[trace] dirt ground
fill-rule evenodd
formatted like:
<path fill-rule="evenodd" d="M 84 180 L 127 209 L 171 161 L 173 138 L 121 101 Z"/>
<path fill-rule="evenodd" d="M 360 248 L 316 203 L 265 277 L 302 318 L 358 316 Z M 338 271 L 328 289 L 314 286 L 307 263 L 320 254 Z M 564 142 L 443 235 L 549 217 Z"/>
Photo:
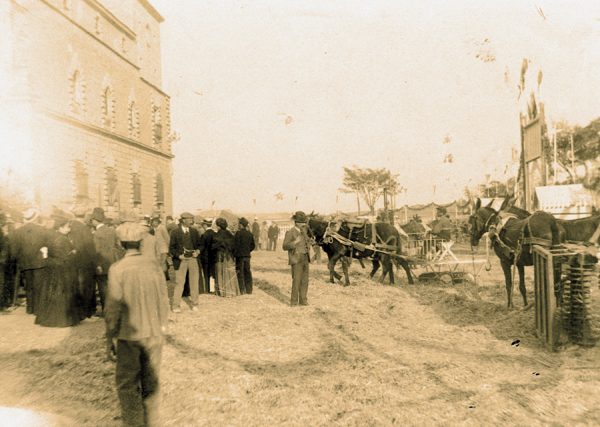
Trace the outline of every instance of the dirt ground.
<path fill-rule="evenodd" d="M 408 285 L 402 272 L 399 287 L 372 282 L 356 262 L 351 265 L 351 287 L 329 284 L 325 264 L 312 264 L 308 307 L 288 307 L 291 281 L 285 252 L 262 252 L 253 255 L 255 293 L 230 299 L 201 294 L 200 311 L 194 313 L 185 306 L 181 314 L 173 315 L 162 363 L 163 418 L 165 426 L 255 426 L 276 425 L 299 426 L 458 425 L 600 425 L 600 349 L 569 345 L 554 353 L 547 352 L 535 338 L 534 310 L 521 311 L 521 297 L 515 296 L 516 310 L 507 310 L 502 275 L 496 262 L 489 273 L 484 271 L 477 286 L 470 284 L 445 285 L 438 283 Z M 120 423 L 114 380 L 114 364 L 105 360 L 102 319 L 93 318 L 74 328 L 52 329 L 39 327 L 21 309 L 0 316 L 0 370 L 3 376 L 0 391 L 0 425 L 15 425 L 15 410 L 30 410 L 31 420 L 18 425 L 114 426 Z M 531 275 L 529 271 L 528 291 L 533 302 Z"/>

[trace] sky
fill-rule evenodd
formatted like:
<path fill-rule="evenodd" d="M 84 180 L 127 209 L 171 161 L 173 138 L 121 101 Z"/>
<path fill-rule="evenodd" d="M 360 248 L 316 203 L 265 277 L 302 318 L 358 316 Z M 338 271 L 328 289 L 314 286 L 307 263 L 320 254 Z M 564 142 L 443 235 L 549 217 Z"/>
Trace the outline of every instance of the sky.
<path fill-rule="evenodd" d="M 518 168 L 511 160 L 512 148 L 520 148 L 519 111 L 524 111 L 524 100 L 532 90 L 545 104 L 547 120 L 585 125 L 600 114 L 600 1 L 513 1 L 289 0 L 151 0 L 165 20 L 161 27 L 163 88 L 171 97 L 172 128 L 181 136 L 173 148 L 173 192 L 175 211 L 215 208 L 244 212 L 281 212 L 301 210 L 325 213 L 356 209 L 356 197 L 341 192 L 343 167 L 388 168 L 407 190 L 396 198 L 396 205 L 436 202 L 441 204 L 461 197 L 465 186 L 473 187 L 490 179 L 508 180 Z M 525 94 L 519 98 L 518 86 L 523 58 L 528 60 Z M 544 74 L 540 87 L 536 84 L 539 70 Z M 442 162 L 448 153 L 453 155 L 453 163 Z M 451 143 L 442 143 L 447 135 Z"/>

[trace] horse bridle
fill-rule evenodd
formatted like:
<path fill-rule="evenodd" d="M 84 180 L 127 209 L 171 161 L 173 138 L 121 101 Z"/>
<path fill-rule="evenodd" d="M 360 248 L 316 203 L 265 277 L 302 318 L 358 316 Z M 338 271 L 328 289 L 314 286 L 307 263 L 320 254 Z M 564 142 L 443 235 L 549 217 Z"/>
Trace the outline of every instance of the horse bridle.
<path fill-rule="evenodd" d="M 492 212 L 491 214 L 484 223 L 482 230 L 482 235 L 486 232 L 495 227 L 495 221 L 492 225 L 492 220 L 497 220 L 499 214 L 500 213 L 490 208 L 489 208 Z M 478 212 L 482 209 L 478 209 L 476 212 L 471 215 L 471 218 L 473 218 L 477 221 L 482 219 L 480 215 L 478 215 Z"/>

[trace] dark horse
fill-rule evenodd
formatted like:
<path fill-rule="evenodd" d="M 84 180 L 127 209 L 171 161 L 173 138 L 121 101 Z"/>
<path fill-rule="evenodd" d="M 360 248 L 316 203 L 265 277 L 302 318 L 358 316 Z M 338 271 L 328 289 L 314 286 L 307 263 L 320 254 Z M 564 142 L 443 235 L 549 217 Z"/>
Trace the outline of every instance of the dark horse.
<path fill-rule="evenodd" d="M 401 243 L 398 231 L 390 224 L 378 222 L 374 224 L 377 243 L 381 245 L 385 245 L 383 251 L 394 254 L 390 255 L 375 251 L 368 247 L 372 244 L 373 228 L 371 222 L 352 227 L 347 221 L 343 221 L 339 229 L 334 232 L 330 229 L 330 223 L 314 215 L 310 215 L 308 224 L 309 229 L 315 239 L 316 243 L 320 245 L 328 256 L 328 267 L 330 274 L 330 281 L 334 284 L 334 279 L 341 280 L 341 276 L 335 271 L 335 266 L 341 259 L 346 287 L 350 284 L 348 273 L 348 267 L 347 256 L 359 259 L 366 258 L 371 258 L 374 266 L 369 276 L 373 277 L 378 269 L 380 258 L 383 265 L 383 274 L 382 278 L 389 274 L 391 284 L 394 284 L 393 263 L 405 270 L 408 278 L 408 282 L 412 284 L 413 280 L 409 265 L 406 259 L 400 256 L 401 250 Z"/>
<path fill-rule="evenodd" d="M 570 220 L 564 220 L 556 219 L 561 233 L 561 238 L 566 241 L 589 243 L 594 244 L 598 243 L 599 236 L 595 234 L 600 226 L 600 215 L 596 215 L 585 218 Z"/>
<path fill-rule="evenodd" d="M 523 298 L 524 306 L 528 307 L 524 277 L 524 267 L 533 265 L 532 244 L 542 244 L 548 246 L 553 246 L 560 243 L 559 227 L 556 220 L 551 214 L 539 211 L 529 215 L 526 211 L 516 208 L 510 208 L 504 212 L 512 215 L 504 224 L 498 232 L 498 228 L 501 213 L 489 206 L 481 207 L 481 200 L 477 199 L 474 211 L 469 220 L 472 247 L 477 246 L 484 233 L 488 232 L 494 251 L 499 258 L 504 275 L 509 309 L 513 307 L 512 298 L 512 283 L 511 266 L 516 265 L 519 275 L 519 289 Z M 506 207 L 506 200 L 501 211 Z"/>

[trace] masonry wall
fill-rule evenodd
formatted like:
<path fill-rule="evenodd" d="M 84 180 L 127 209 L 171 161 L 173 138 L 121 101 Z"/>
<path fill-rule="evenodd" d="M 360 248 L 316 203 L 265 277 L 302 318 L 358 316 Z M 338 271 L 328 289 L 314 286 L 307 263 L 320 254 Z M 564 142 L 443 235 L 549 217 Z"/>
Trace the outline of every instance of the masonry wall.
<path fill-rule="evenodd" d="M 65 208 L 77 203 L 89 206 L 102 206 L 111 213 L 134 209 L 141 213 L 150 213 L 157 210 L 172 214 L 170 123 L 170 99 L 160 88 L 160 61 L 159 22 L 136 0 L 121 0 L 119 9 L 114 14 L 104 6 L 111 4 L 92 0 L 31 0 L 18 2 L 23 8 L 13 9 L 15 40 L 15 63 L 26 64 L 27 95 L 32 106 L 33 168 L 37 202 L 45 211 L 54 205 Z M 87 177 L 88 197 L 83 199 L 77 189 L 76 162 L 80 162 Z M 107 195 L 107 170 L 112 168 L 117 172 L 118 202 Z M 141 205 L 133 204 L 133 174 L 137 174 L 141 182 Z M 158 175 L 162 178 L 164 189 L 164 203 L 156 190 Z"/>

